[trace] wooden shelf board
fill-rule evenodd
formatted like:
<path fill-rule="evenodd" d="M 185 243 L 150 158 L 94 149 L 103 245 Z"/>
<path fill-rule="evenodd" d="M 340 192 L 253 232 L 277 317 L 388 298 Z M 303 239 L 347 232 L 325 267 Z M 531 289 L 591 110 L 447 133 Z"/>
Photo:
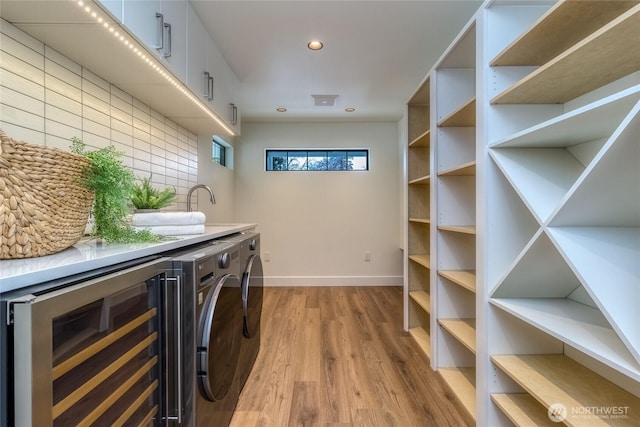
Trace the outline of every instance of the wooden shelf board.
<path fill-rule="evenodd" d="M 551 8 L 526 31 L 500 53 L 490 62 L 490 66 L 512 66 L 541 65 L 549 61 L 628 10 L 638 2 L 630 1 L 600 1 L 583 1 L 560 1 Z"/>
<path fill-rule="evenodd" d="M 472 292 L 476 293 L 476 272 L 472 270 L 438 270 L 438 275 L 447 279 L 455 283 Z"/>
<path fill-rule="evenodd" d="M 411 217 L 407 219 L 409 220 L 407 221 L 411 222 L 425 224 L 430 224 L 431 222 L 432 221 L 428 218 L 421 218 L 415 217 Z"/>
<path fill-rule="evenodd" d="M 476 123 L 476 101 L 475 97 L 468 101 L 459 108 L 448 115 L 438 122 L 437 127 L 474 127 Z"/>
<path fill-rule="evenodd" d="M 430 181 L 430 175 L 426 175 L 426 176 L 419 177 L 411 180 L 407 183 L 410 185 L 425 185 L 429 183 Z"/>
<path fill-rule="evenodd" d="M 551 420 L 548 415 L 548 410 L 530 395 L 525 393 L 519 393 L 515 394 L 491 394 L 491 399 L 506 416 L 518 427 L 556 427 L 560 424 Z"/>
<path fill-rule="evenodd" d="M 640 23 L 640 5 L 638 5 L 582 41 L 527 76 L 492 99 L 490 104 L 562 104 L 640 69 L 640 55 L 633 55 L 629 52 L 637 52 L 640 48 L 640 39 L 637 34 Z"/>
<path fill-rule="evenodd" d="M 428 269 L 430 269 L 431 268 L 430 263 L 430 255 L 411 255 L 407 258 L 412 261 Z"/>
<path fill-rule="evenodd" d="M 569 112 L 514 134 L 490 144 L 490 148 L 503 147 L 532 148 L 566 147 L 611 136 L 621 123 L 623 119 L 640 99 L 640 89 L 636 86 Z"/>
<path fill-rule="evenodd" d="M 464 319 L 439 319 L 438 322 L 440 325 L 474 354 L 476 354 L 476 340 L 475 319 L 468 318 Z"/>
<path fill-rule="evenodd" d="M 564 298 L 491 298 L 490 303 L 562 341 L 631 378 L 640 382 L 640 367 L 622 341 L 608 323 L 600 311 L 592 307 Z"/>
<path fill-rule="evenodd" d="M 430 358 L 431 356 L 431 350 L 430 337 L 428 332 L 424 328 L 420 327 L 410 328 L 409 333 L 414 339 L 425 354 Z"/>
<path fill-rule="evenodd" d="M 445 382 L 458 399 L 471 418 L 475 420 L 476 418 L 476 400 L 475 377 L 475 368 L 440 368 L 438 371 Z"/>
<path fill-rule="evenodd" d="M 428 130 L 423 133 L 410 142 L 409 145 L 410 148 L 421 147 L 429 147 L 430 143 L 430 130 Z"/>
<path fill-rule="evenodd" d="M 440 225 L 437 230 L 455 232 L 459 233 L 475 235 L 476 233 L 476 227 L 473 225 L 467 226 L 459 225 L 461 226 L 444 225 Z"/>
<path fill-rule="evenodd" d="M 431 313 L 431 309 L 430 294 L 425 291 L 410 291 L 409 296 L 426 312 L 430 314 Z"/>
<path fill-rule="evenodd" d="M 438 172 L 438 176 L 476 176 L 476 161 L 471 161 L 456 167 L 445 170 Z"/>
<path fill-rule="evenodd" d="M 604 419 L 597 416 L 572 415 L 572 409 L 625 407 L 632 408 L 640 408 L 640 399 L 600 376 L 565 355 L 493 355 L 490 360 L 496 365 L 546 408 L 554 404 L 561 404 L 565 406 L 568 412 L 565 423 L 573 426 L 591 426 L 606 425 L 637 426 L 637 419 L 632 413 L 626 418 Z"/>

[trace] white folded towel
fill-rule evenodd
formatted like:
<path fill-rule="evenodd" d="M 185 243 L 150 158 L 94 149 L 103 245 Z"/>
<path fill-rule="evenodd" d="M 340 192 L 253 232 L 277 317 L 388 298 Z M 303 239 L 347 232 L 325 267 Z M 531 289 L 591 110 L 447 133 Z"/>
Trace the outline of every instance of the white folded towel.
<path fill-rule="evenodd" d="M 194 225 L 167 225 L 145 226 L 134 226 L 134 230 L 142 230 L 146 229 L 150 231 L 155 234 L 166 236 L 191 235 L 204 234 L 205 230 L 205 224 L 196 224 Z"/>
<path fill-rule="evenodd" d="M 205 214 L 201 212 L 150 212 L 148 213 L 133 213 L 131 223 L 135 226 L 149 226 L 188 225 L 192 225 L 205 224 L 206 218 Z"/>

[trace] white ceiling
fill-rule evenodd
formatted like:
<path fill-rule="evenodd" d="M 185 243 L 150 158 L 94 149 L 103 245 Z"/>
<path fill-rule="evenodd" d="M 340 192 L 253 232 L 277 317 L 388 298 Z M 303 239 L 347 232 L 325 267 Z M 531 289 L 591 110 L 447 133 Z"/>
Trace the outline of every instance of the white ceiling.
<path fill-rule="evenodd" d="M 244 121 L 285 120 L 397 120 L 402 116 L 405 104 L 421 83 L 432 66 L 481 4 L 483 0 L 433 0 L 393 1 L 313 0 L 281 1 L 257 0 L 190 0 L 221 51 L 240 80 L 240 95 L 236 97 Z M 333 107 L 315 106 L 312 95 L 339 95 Z M 307 49 L 306 44 L 311 39 L 323 40 L 324 48 L 315 52 Z M 276 113 L 277 107 L 287 107 L 287 113 Z M 355 113 L 345 113 L 345 107 L 356 107 Z"/>

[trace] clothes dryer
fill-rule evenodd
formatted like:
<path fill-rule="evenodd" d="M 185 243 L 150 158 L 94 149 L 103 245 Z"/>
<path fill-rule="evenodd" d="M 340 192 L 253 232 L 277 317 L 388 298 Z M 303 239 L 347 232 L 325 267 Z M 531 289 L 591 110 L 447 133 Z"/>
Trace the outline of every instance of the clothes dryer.
<path fill-rule="evenodd" d="M 173 259 L 173 267 L 182 271 L 183 286 L 177 286 L 174 302 L 169 302 L 172 314 L 178 321 L 175 328 L 174 342 L 169 344 L 175 349 L 175 365 L 180 368 L 172 376 L 179 385 L 177 396 L 167 396 L 168 405 L 182 406 L 182 419 L 173 421 L 173 425 L 196 426 L 228 426 L 236 406 L 241 388 L 239 381 L 238 368 L 243 337 L 242 320 L 243 319 L 241 281 L 236 273 L 239 269 L 239 245 L 217 241 L 177 255 Z"/>
<path fill-rule="evenodd" d="M 252 369 L 260 349 L 261 331 L 261 320 L 263 300 L 263 271 L 260 256 L 260 234 L 253 232 L 246 232 L 222 238 L 228 242 L 239 245 L 240 251 L 240 263 L 242 267 L 242 279 L 241 283 L 242 291 L 242 306 L 243 314 L 242 325 L 244 338 L 242 341 L 238 372 L 240 388 L 244 386 Z"/>

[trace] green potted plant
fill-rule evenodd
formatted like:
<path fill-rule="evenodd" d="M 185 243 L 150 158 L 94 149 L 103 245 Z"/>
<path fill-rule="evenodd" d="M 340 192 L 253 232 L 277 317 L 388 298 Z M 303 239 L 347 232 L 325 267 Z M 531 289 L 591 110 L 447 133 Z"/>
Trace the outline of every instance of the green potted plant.
<path fill-rule="evenodd" d="M 135 184 L 135 178 L 132 171 L 122 164 L 120 158 L 122 154 L 112 146 L 92 151 L 87 151 L 85 143 L 75 136 L 72 140 L 71 152 L 82 155 L 89 159 L 91 164 L 85 171 L 82 183 L 88 187 L 94 194 L 95 199 L 92 211 L 95 223 L 92 235 L 112 243 L 157 242 L 164 238 L 147 230 L 137 231 L 130 225 L 127 219 L 130 212 L 130 200 Z"/>
<path fill-rule="evenodd" d="M 156 210 L 171 205 L 176 200 L 177 196 L 176 192 L 174 188 L 166 188 L 162 191 L 152 186 L 151 181 L 151 176 L 141 179 L 140 183 L 134 186 L 131 196 L 131 201 L 136 209 L 137 210 Z"/>

